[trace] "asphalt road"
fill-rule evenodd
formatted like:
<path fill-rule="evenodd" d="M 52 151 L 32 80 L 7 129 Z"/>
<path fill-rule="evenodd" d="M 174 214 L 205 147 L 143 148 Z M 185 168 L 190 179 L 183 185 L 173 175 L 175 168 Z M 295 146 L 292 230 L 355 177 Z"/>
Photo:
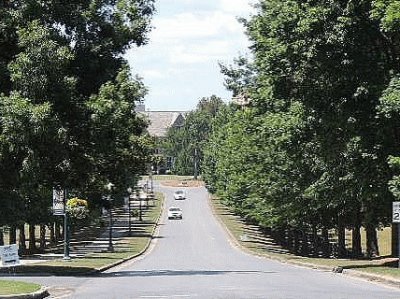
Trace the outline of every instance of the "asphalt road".
<path fill-rule="evenodd" d="M 162 217 L 158 237 L 147 254 L 138 259 L 112 269 L 100 277 L 32 277 L 23 280 L 36 281 L 60 290 L 60 296 L 51 298 L 148 298 L 227 298 L 231 299 L 240 298 L 330 298 L 334 299 L 347 298 L 373 299 L 400 298 L 400 289 L 391 288 L 338 274 L 293 266 L 248 255 L 231 245 L 225 232 L 213 216 L 207 200 L 207 191 L 203 188 L 187 188 L 187 200 L 177 201 L 173 199 L 173 188 L 161 188 L 166 194 L 166 208 L 173 205 L 183 208 L 183 220 L 168 220 L 165 212 Z"/>

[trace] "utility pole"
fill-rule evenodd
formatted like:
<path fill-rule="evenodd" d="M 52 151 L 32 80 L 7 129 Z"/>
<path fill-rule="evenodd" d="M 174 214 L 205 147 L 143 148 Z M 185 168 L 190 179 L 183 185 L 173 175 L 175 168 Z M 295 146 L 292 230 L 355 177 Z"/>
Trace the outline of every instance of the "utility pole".
<path fill-rule="evenodd" d="M 197 147 L 195 147 L 194 152 L 194 179 L 197 180 L 198 172 L 197 157 Z"/>

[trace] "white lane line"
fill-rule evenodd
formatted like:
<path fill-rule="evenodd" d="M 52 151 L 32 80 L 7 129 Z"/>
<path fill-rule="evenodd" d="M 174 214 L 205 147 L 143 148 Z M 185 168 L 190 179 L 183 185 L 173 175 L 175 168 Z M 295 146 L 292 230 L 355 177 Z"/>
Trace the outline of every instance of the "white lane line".
<path fill-rule="evenodd" d="M 174 298 L 191 298 L 199 296 L 196 294 L 177 294 L 175 295 L 145 295 L 138 297 L 141 298 Z"/>

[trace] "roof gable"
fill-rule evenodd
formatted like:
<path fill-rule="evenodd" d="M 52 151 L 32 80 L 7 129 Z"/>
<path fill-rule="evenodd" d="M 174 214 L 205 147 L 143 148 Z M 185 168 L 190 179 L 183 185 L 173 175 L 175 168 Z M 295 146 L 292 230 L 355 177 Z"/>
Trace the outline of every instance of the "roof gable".
<path fill-rule="evenodd" d="M 148 133 L 152 136 L 159 137 L 165 137 L 169 128 L 172 127 L 179 127 L 183 125 L 185 120 L 183 112 L 177 111 L 147 111 L 138 113 L 145 115 L 147 119 L 148 119 L 150 123 L 147 129 Z"/>

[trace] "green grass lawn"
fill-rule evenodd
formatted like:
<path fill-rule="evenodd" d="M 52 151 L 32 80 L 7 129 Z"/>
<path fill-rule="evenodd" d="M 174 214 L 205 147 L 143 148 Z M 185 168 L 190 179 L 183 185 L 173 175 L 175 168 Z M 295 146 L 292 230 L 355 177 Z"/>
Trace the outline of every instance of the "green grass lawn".
<path fill-rule="evenodd" d="M 0 280 L 0 296 L 3 295 L 11 295 L 27 293 L 35 292 L 40 290 L 41 286 L 37 284 L 16 281 Z"/>
<path fill-rule="evenodd" d="M 400 269 L 397 268 L 397 262 L 395 259 L 383 258 L 379 258 L 371 260 L 364 260 L 324 258 L 317 258 L 297 256 L 290 253 L 274 243 L 272 239 L 260 233 L 257 226 L 247 224 L 239 217 L 233 214 L 231 210 L 227 207 L 219 200 L 214 198 L 210 202 L 215 213 L 239 246 L 249 251 L 254 254 L 292 263 L 308 265 L 309 266 L 325 266 L 329 268 L 342 267 L 345 269 L 352 269 L 368 273 L 376 274 L 392 278 L 400 278 Z M 390 251 L 390 229 L 382 229 L 378 234 L 382 255 L 388 255 Z"/>

